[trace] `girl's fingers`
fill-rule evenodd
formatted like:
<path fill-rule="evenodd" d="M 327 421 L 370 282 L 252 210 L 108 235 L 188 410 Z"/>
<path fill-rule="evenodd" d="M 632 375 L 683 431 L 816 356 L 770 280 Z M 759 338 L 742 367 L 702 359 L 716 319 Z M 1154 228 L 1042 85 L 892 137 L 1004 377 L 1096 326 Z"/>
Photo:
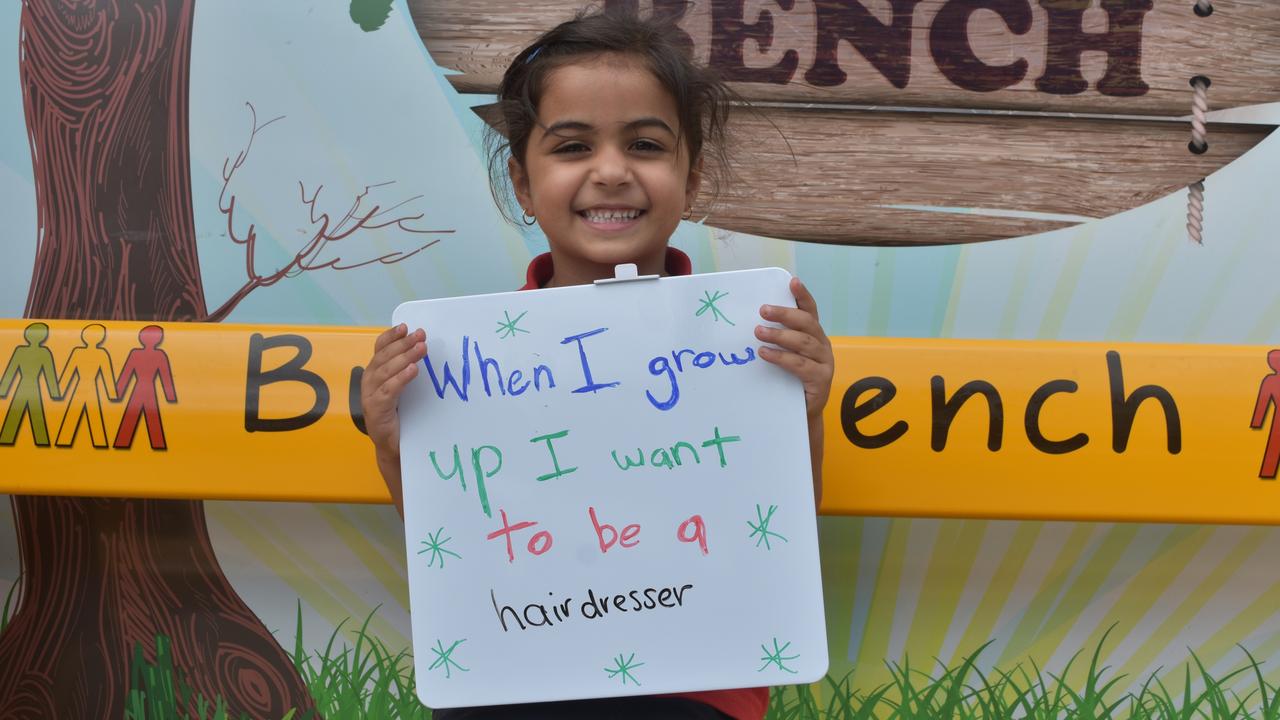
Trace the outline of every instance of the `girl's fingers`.
<path fill-rule="evenodd" d="M 815 314 L 801 308 L 792 308 L 770 305 L 761 306 L 760 314 L 763 319 L 776 322 L 788 328 L 818 337 L 824 337 L 825 334 Z"/>
<path fill-rule="evenodd" d="M 814 360 L 793 352 L 766 347 L 761 347 L 760 356 L 764 359 L 789 371 L 803 382 L 815 381 L 822 378 L 822 364 Z"/>
<path fill-rule="evenodd" d="M 374 348 L 376 353 L 387 345 L 407 334 L 407 327 L 404 322 L 383 331 L 376 339 Z"/>
<path fill-rule="evenodd" d="M 426 355 L 425 343 L 420 342 L 410 345 L 398 354 L 387 358 L 380 363 L 372 364 L 366 371 L 370 376 L 370 380 L 376 388 L 405 370 L 405 366 L 413 366 Z"/>
<path fill-rule="evenodd" d="M 376 349 L 374 354 L 369 363 L 367 370 L 373 371 L 422 343 L 425 348 L 425 332 L 419 328 L 411 333 L 407 333 L 386 343 L 383 347 Z"/>
<path fill-rule="evenodd" d="M 796 300 L 798 308 L 812 315 L 815 320 L 819 320 L 819 315 L 818 306 L 816 300 L 808 290 L 804 283 L 797 277 L 793 277 L 790 283 L 790 288 Z"/>
<path fill-rule="evenodd" d="M 362 387 L 361 402 L 368 427 L 381 426 L 384 422 L 394 420 L 396 413 L 396 404 L 406 385 L 416 377 L 419 371 L 416 363 L 409 363 L 400 367 L 398 371 L 390 375 L 384 380 Z"/>
<path fill-rule="evenodd" d="M 421 328 L 408 333 L 403 324 L 384 332 L 375 343 L 375 350 L 371 364 L 378 359 L 398 354 L 415 343 L 425 340 L 425 333 Z"/>
<path fill-rule="evenodd" d="M 375 358 L 366 368 L 362 378 L 362 384 L 367 383 L 371 390 L 376 390 L 389 378 L 403 369 L 407 362 L 402 353 L 397 355 L 379 359 Z"/>
<path fill-rule="evenodd" d="M 378 386 L 375 392 L 382 400 L 391 401 L 399 397 L 405 386 L 416 376 L 418 371 L 416 363 L 411 363 L 404 366 L 397 372 Z"/>
<path fill-rule="evenodd" d="M 756 327 L 755 334 L 759 340 L 773 344 L 790 351 L 819 362 L 831 357 L 831 353 L 827 344 L 813 335 L 795 330 L 761 325 Z"/>

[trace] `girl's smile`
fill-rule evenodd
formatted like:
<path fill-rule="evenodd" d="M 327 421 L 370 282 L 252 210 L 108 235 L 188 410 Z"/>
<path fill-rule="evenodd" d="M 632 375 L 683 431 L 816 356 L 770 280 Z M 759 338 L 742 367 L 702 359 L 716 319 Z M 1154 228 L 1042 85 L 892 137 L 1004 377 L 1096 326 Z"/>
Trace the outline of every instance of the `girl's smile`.
<path fill-rule="evenodd" d="M 526 214 L 534 216 L 549 240 L 555 271 L 549 286 L 580 283 L 611 276 L 616 263 L 636 263 L 643 274 L 661 274 L 668 241 L 697 192 L 700 177 L 681 136 L 675 101 L 640 60 L 619 55 L 604 55 L 561 66 L 548 74 L 538 109 L 539 123 L 530 136 L 523 162 L 512 161 L 509 167 L 518 201 Z"/>
<path fill-rule="evenodd" d="M 620 231 L 632 227 L 646 211 L 640 209 L 620 207 L 596 207 L 585 210 L 579 211 L 579 215 L 593 228 L 602 232 Z"/>

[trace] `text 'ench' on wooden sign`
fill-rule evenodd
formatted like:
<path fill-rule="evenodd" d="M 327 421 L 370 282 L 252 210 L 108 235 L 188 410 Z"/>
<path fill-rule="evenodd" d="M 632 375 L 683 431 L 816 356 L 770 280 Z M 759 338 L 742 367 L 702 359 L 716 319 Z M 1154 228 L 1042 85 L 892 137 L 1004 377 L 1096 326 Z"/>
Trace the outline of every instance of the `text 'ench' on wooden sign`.
<path fill-rule="evenodd" d="M 1188 146 L 1194 78 L 1212 82 L 1206 105 L 1216 110 L 1280 102 L 1280 3 L 1273 0 L 1214 0 L 1212 13 L 1191 0 L 608 0 L 601 8 L 631 8 L 673 20 L 677 38 L 750 104 L 732 108 L 734 179 L 714 201 L 695 205 L 695 217 L 716 228 L 781 239 L 860 245 L 968 243 L 1046 232 L 1104 218 L 1181 191 L 1238 158 L 1273 131 L 1272 125 L 1233 126 L 1210 121 L 1208 148 L 1194 153 Z M 540 34 L 573 17 L 586 3 L 579 0 L 408 0 L 425 49 L 460 92 L 492 94 L 509 63 Z M 496 110 L 478 105 L 477 112 L 501 131 Z"/>
<path fill-rule="evenodd" d="M 413 635 L 419 693 L 429 706 L 448 707 L 760 686 L 818 680 L 827 670 L 827 651 L 803 393 L 796 379 L 758 357 L 753 331 L 761 304 L 793 305 L 785 270 L 766 269 L 407 303 L 395 310 L 394 321 L 427 330 L 428 356 L 401 401 L 401 444 Z"/>
<path fill-rule="evenodd" d="M 1200 73 L 1212 77 L 1215 109 L 1280 101 L 1275 65 L 1280 49 L 1280 5 L 1271 0 L 1213 0 L 1213 13 L 1197 12 L 1196 0 L 767 0 L 605 0 L 604 8 L 629 6 L 673 19 L 695 58 L 711 67 L 751 101 L 809 102 L 1177 116 L 1189 113 L 1189 78 Z M 448 77 L 463 92 L 492 93 L 511 59 L 541 33 L 570 18 L 586 4 L 578 0 L 544 0 L 534 3 L 499 0 L 409 0 L 422 41 L 438 65 L 458 71 Z"/>

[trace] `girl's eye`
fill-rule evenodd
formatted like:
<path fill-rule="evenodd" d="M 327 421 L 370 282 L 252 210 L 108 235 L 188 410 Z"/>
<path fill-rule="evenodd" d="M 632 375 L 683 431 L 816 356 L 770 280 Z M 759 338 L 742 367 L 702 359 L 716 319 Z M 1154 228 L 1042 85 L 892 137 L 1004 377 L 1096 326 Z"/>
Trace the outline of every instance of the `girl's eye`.
<path fill-rule="evenodd" d="M 588 146 L 580 142 L 569 142 L 556 147 L 554 152 L 558 154 L 570 154 L 582 152 L 589 150 Z"/>
<path fill-rule="evenodd" d="M 641 139 L 633 142 L 632 149 L 643 152 L 660 152 L 664 149 L 662 145 L 654 141 L 646 139 Z"/>

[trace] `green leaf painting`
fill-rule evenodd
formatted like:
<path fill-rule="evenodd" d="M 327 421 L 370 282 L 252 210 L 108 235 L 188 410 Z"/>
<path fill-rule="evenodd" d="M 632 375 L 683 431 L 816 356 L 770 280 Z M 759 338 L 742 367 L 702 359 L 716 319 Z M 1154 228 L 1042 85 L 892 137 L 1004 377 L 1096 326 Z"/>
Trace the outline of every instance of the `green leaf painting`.
<path fill-rule="evenodd" d="M 385 23 L 392 9 L 392 0 L 351 0 L 350 15 L 353 21 L 365 32 L 371 32 L 380 29 Z"/>

